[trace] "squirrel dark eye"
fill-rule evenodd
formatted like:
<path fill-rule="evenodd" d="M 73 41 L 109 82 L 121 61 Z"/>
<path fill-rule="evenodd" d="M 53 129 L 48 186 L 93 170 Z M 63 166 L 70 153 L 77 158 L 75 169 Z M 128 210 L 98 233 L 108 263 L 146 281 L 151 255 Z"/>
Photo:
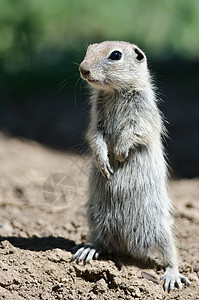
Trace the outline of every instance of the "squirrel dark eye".
<path fill-rule="evenodd" d="M 109 59 L 114 60 L 120 60 L 122 56 L 122 53 L 119 51 L 114 51 L 110 54 Z"/>

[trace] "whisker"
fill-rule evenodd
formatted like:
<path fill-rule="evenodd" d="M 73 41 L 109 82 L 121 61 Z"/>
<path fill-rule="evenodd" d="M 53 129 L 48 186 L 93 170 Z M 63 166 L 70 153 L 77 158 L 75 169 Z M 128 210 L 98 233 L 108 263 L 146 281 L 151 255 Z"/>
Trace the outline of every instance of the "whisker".
<path fill-rule="evenodd" d="M 66 83 L 70 78 L 68 77 L 66 78 L 60 83 L 59 84 L 58 86 L 60 87 Z"/>
<path fill-rule="evenodd" d="M 85 35 L 82 33 L 82 34 L 84 41 L 84 45 L 86 51 L 89 45 L 87 40 L 86 39 Z"/>
<path fill-rule="evenodd" d="M 56 96 L 60 93 L 70 80 L 76 76 L 76 74 L 74 74 L 70 76 L 63 80 L 58 86 L 59 87 L 57 92 L 55 94 Z"/>
<path fill-rule="evenodd" d="M 75 65 L 79 66 L 79 63 L 75 62 L 71 62 L 73 61 L 69 62 Z"/>
<path fill-rule="evenodd" d="M 81 77 L 80 75 L 76 82 L 74 88 L 75 88 L 74 95 L 75 105 L 77 111 L 77 91 L 76 87 L 79 82 L 81 78 Z"/>

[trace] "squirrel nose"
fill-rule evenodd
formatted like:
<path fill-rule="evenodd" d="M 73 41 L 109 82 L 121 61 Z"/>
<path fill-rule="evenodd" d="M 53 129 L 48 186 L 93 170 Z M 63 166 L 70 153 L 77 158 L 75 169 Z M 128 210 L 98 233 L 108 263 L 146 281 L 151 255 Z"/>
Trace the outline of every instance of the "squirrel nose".
<path fill-rule="evenodd" d="M 81 74 L 83 78 L 88 78 L 90 74 L 90 71 L 87 69 L 81 64 L 80 63 L 79 69 Z"/>

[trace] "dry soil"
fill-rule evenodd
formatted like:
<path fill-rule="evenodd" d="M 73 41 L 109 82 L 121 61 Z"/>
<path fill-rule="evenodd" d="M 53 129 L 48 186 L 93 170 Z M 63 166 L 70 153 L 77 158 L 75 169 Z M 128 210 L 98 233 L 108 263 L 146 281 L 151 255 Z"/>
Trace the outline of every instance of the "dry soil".
<path fill-rule="evenodd" d="M 180 271 L 189 278 L 192 286 L 186 287 L 181 291 L 176 290 L 168 294 L 163 290 L 162 283 L 158 280 L 163 273 L 161 262 L 149 266 L 121 260 L 112 260 L 108 257 L 98 261 L 93 261 L 86 266 L 71 261 L 72 255 L 69 249 L 78 243 L 88 242 L 88 229 L 85 217 L 84 207 L 87 197 L 88 177 L 90 162 L 89 157 L 83 154 L 84 150 L 76 154 L 49 149 L 36 143 L 9 137 L 0 134 L 0 234 L 0 299 L 111 299 L 199 299 L 199 183 L 199 179 L 191 179 L 170 180 L 170 193 L 179 215 L 175 216 L 177 243 L 180 256 Z"/>

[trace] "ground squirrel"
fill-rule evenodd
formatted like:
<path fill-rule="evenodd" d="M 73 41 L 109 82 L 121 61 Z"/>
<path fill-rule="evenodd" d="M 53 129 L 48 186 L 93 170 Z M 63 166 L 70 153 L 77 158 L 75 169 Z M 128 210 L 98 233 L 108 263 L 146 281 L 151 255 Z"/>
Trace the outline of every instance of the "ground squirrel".
<path fill-rule="evenodd" d="M 92 104 L 90 125 L 87 134 L 87 139 L 93 154 L 93 162 L 90 176 L 89 191 L 89 199 L 87 203 L 87 214 L 90 230 L 90 240 L 93 245 L 84 245 L 77 247 L 73 259 L 88 262 L 93 258 L 98 258 L 99 253 L 114 253 L 121 256 L 129 255 L 140 259 L 148 257 L 153 251 L 158 250 L 162 256 L 167 270 L 161 278 L 165 281 L 164 286 L 165 290 L 173 290 L 176 285 L 180 290 L 183 283 L 190 285 L 188 279 L 179 273 L 177 263 L 177 255 L 173 235 L 173 221 L 171 215 L 172 205 L 167 192 L 167 170 L 163 152 L 161 137 L 164 133 L 161 115 L 157 106 L 157 101 L 150 75 L 148 70 L 146 56 L 136 45 L 127 42 L 107 41 L 89 46 L 85 57 L 79 68 L 82 78 L 88 81 L 92 88 L 91 104 Z"/>

